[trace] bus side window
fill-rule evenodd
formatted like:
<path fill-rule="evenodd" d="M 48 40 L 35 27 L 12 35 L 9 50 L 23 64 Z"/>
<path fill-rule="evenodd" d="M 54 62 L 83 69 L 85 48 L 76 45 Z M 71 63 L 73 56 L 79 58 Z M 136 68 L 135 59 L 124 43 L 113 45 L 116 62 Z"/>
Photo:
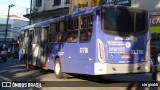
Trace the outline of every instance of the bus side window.
<path fill-rule="evenodd" d="M 68 21 L 68 27 L 67 25 L 68 28 L 67 33 L 66 42 L 70 43 L 73 42 L 78 42 L 79 41 L 78 32 L 78 25 L 79 27 L 78 17 L 74 17 L 76 18 L 70 19 Z"/>
<path fill-rule="evenodd" d="M 50 25 L 49 34 L 49 42 L 54 42 L 55 40 L 55 34 L 56 28 L 56 24 L 55 23 Z"/>
<path fill-rule="evenodd" d="M 65 23 L 66 25 L 66 21 L 63 21 L 59 23 L 56 25 L 56 28 L 59 30 L 56 30 L 55 35 L 55 42 L 64 42 L 65 40 L 66 30 L 65 26 L 66 27 Z"/>
<path fill-rule="evenodd" d="M 68 27 L 67 25 L 68 28 L 66 29 L 70 30 L 74 30 L 73 20 L 71 19 L 69 20 L 68 21 Z"/>
<path fill-rule="evenodd" d="M 90 41 L 92 33 L 92 30 L 90 29 L 86 30 L 81 30 L 80 41 Z"/>
<path fill-rule="evenodd" d="M 82 17 L 80 20 L 81 29 L 82 28 L 86 28 L 87 26 L 87 18 L 86 17 Z"/>
<path fill-rule="evenodd" d="M 80 24 L 81 28 L 87 28 L 92 27 L 93 23 L 93 19 L 92 15 L 88 15 L 86 16 L 82 16 L 80 20 Z"/>
<path fill-rule="evenodd" d="M 61 33 L 56 33 L 55 38 L 55 42 L 62 42 L 62 40 L 63 38 Z"/>
<path fill-rule="evenodd" d="M 69 43 L 74 42 L 78 42 L 78 31 L 71 31 L 68 33 L 67 40 L 65 40 Z"/>
<path fill-rule="evenodd" d="M 60 23 L 58 23 L 60 22 L 56 23 L 56 31 L 55 29 L 56 32 L 54 33 L 60 32 Z"/>
<path fill-rule="evenodd" d="M 80 32 L 80 42 L 89 41 L 90 41 L 92 33 L 93 21 L 93 17 L 90 13 L 89 15 L 82 16 L 80 19 L 80 27 L 81 25 Z"/>

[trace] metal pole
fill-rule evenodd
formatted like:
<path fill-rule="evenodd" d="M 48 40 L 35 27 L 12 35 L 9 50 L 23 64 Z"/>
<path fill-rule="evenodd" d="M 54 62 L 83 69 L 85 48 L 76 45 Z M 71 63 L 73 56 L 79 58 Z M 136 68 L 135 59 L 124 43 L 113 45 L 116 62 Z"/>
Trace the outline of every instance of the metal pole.
<path fill-rule="evenodd" d="M 29 25 L 31 25 L 31 19 L 32 7 L 32 0 L 30 0 L 30 13 L 29 18 L 30 16 L 29 21 Z"/>
<path fill-rule="evenodd" d="M 10 8 L 14 6 L 13 4 L 12 4 L 8 6 L 8 12 L 6 25 L 5 33 L 5 37 L 4 44 L 6 44 L 6 39 L 8 30 L 8 26 L 9 18 Z"/>

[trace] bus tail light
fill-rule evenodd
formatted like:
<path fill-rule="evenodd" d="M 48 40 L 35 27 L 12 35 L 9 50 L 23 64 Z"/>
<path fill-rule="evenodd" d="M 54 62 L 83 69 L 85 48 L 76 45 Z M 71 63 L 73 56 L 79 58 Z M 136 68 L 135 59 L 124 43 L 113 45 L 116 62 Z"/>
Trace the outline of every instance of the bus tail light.
<path fill-rule="evenodd" d="M 98 58 L 101 63 L 104 63 L 105 61 L 105 55 L 104 46 L 103 42 L 99 39 L 98 40 Z"/>
<path fill-rule="evenodd" d="M 150 40 L 147 40 L 146 49 L 145 59 L 147 60 L 151 60 L 150 55 Z"/>

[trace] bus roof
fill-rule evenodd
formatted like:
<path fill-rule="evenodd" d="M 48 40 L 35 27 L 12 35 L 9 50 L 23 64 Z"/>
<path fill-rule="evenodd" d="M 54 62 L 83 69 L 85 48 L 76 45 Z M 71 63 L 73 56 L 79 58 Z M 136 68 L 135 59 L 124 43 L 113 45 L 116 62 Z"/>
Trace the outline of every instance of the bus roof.
<path fill-rule="evenodd" d="M 86 14 L 91 13 L 96 10 L 100 8 L 100 6 L 95 6 L 97 7 L 88 8 L 79 12 L 74 13 L 62 16 L 59 16 L 61 17 L 51 19 L 37 23 L 27 26 L 21 28 L 21 30 L 30 28 L 42 26 L 43 27 L 49 26 L 50 23 L 59 22 L 66 19 L 66 20 L 70 18 L 80 16 Z"/>
<path fill-rule="evenodd" d="M 63 20 L 66 20 L 70 18 L 80 16 L 86 14 L 91 13 L 101 8 L 102 7 L 109 7 L 106 5 L 103 5 L 99 6 L 88 8 L 84 10 L 74 13 L 66 15 L 51 19 L 37 23 L 24 27 L 21 28 L 21 30 L 30 28 L 39 27 L 40 26 L 45 27 L 49 26 L 50 23 L 59 22 Z M 111 7 L 119 7 L 119 5 L 114 5 L 112 6 L 108 6 Z M 127 7 L 125 6 L 120 6 L 123 7 Z M 131 8 L 133 7 L 129 7 L 127 8 Z"/>

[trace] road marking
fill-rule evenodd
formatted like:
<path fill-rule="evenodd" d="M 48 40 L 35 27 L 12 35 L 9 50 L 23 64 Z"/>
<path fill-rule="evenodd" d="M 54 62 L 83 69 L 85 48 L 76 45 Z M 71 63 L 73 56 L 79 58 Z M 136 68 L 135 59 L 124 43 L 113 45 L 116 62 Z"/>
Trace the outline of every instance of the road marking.
<path fill-rule="evenodd" d="M 2 80 L 11 82 L 12 80 L 8 78 L 1 76 L 0 75 L 0 79 L 2 79 Z"/>

